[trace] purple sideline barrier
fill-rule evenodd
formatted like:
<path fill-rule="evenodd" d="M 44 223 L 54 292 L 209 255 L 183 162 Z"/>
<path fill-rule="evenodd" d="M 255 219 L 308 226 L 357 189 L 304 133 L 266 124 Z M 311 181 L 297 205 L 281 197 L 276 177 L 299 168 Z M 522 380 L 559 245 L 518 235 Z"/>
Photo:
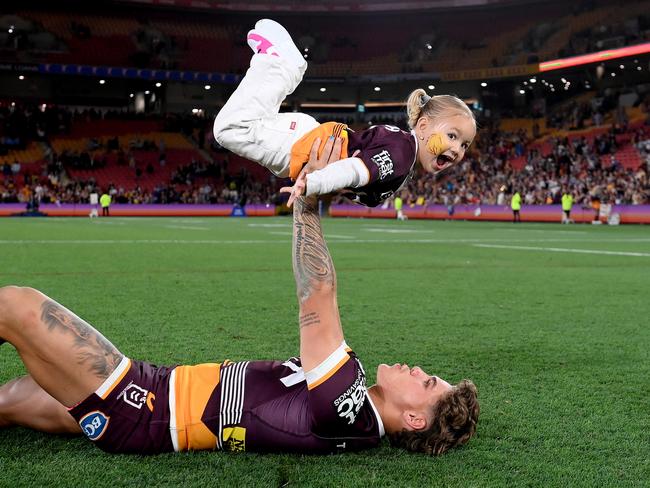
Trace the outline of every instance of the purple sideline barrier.
<path fill-rule="evenodd" d="M 482 205 L 480 216 L 474 215 L 478 205 L 457 205 L 454 209 L 454 214 L 450 217 L 444 205 L 404 207 L 404 213 L 411 219 L 463 220 L 486 221 L 512 221 L 512 212 L 508 206 Z M 177 204 L 163 205 L 143 204 L 139 205 L 113 204 L 110 208 L 111 216 L 231 216 L 234 205 L 209 205 Z M 331 205 L 330 210 L 331 217 L 396 218 L 395 209 L 370 208 L 349 203 L 348 205 Z M 538 206 L 523 206 L 520 213 L 522 222 L 560 222 L 562 216 L 561 205 L 540 205 Z M 650 205 L 614 205 L 611 212 L 620 214 L 622 224 L 650 224 Z M 45 204 L 40 206 L 40 212 L 49 216 L 66 216 L 87 217 L 91 209 L 89 204 Z M 247 216 L 276 216 L 276 207 L 272 205 L 246 205 L 245 210 Z M 576 223 L 588 223 L 593 220 L 594 212 L 591 208 L 583 208 L 575 205 L 570 215 Z M 25 204 L 0 204 L 0 216 L 11 216 L 25 211 Z"/>
<path fill-rule="evenodd" d="M 211 205 L 177 204 L 164 205 L 144 204 L 137 205 L 123 204 L 112 204 L 110 208 L 110 215 L 114 217 L 137 216 L 231 216 L 233 209 L 233 205 Z M 49 216 L 63 216 L 88 217 L 92 207 L 88 204 L 44 204 L 39 207 L 40 212 Z M 246 205 L 245 210 L 247 216 L 275 216 L 275 205 Z M 26 204 L 0 204 L 0 216 L 9 216 L 25 212 Z"/>
<path fill-rule="evenodd" d="M 427 206 L 403 207 L 403 212 L 410 219 L 462 220 L 485 221 L 512 221 L 512 212 L 509 206 L 487 205 L 455 205 L 453 215 L 449 216 L 447 207 L 443 205 L 430 205 Z M 392 208 L 371 208 L 349 204 L 347 205 L 331 205 L 330 210 L 330 217 L 396 218 L 396 211 Z M 560 205 L 523 205 L 520 214 L 522 222 L 551 222 L 560 223 L 563 214 Z M 618 213 L 621 219 L 620 224 L 650 224 L 650 205 L 613 205 L 610 213 Z M 576 223 L 590 223 L 594 217 L 594 210 L 576 205 L 572 208 L 571 217 Z M 480 215 L 475 214 L 477 208 L 481 209 Z M 601 217 L 601 221 L 606 222 L 605 218 Z"/>

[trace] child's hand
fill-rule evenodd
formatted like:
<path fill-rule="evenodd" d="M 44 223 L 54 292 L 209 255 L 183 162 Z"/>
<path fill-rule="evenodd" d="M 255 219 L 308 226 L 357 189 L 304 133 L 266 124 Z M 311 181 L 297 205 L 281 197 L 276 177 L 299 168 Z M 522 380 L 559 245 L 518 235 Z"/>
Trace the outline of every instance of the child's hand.
<path fill-rule="evenodd" d="M 282 187 L 280 190 L 281 193 L 290 193 L 290 195 L 287 204 L 289 208 L 292 206 L 295 199 L 305 194 L 306 190 L 306 179 L 307 173 L 303 170 L 299 175 L 292 187 Z"/>

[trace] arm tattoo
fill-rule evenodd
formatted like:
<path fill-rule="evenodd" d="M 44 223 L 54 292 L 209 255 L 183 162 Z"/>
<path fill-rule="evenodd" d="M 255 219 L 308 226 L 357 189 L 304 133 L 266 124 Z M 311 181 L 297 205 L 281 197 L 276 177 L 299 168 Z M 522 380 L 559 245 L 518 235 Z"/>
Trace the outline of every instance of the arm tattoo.
<path fill-rule="evenodd" d="M 299 321 L 299 326 L 301 329 L 312 325 L 316 325 L 320 324 L 320 319 L 319 314 L 315 312 L 311 312 L 300 316 Z"/>
<path fill-rule="evenodd" d="M 108 377 L 123 358 L 122 354 L 103 336 L 97 330 L 62 306 L 51 300 L 46 300 L 41 307 L 41 319 L 47 326 L 49 332 L 56 332 L 73 335 L 73 346 L 76 352 L 76 360 L 79 365 L 87 367 L 99 377 L 104 379 Z"/>
<path fill-rule="evenodd" d="M 322 233 L 316 200 L 302 197 L 295 200 L 294 209 L 293 266 L 299 300 L 302 303 L 309 297 L 316 287 L 336 287 L 336 278 L 333 263 Z"/>

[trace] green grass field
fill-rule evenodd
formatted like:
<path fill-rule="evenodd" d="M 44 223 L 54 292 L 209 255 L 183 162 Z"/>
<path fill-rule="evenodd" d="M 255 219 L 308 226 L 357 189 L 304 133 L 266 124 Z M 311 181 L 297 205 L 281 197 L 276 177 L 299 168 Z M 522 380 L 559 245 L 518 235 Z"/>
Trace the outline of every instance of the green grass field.
<path fill-rule="evenodd" d="M 0 430 L 0 486 L 296 486 L 349 487 L 484 486 L 593 487 L 650 486 L 650 228 L 641 226 L 606 227 L 529 224 L 327 219 L 323 224 L 338 275 L 340 308 L 346 339 L 363 361 L 371 382 L 379 362 L 408 362 L 455 383 L 466 376 L 478 385 L 482 409 L 477 436 L 465 447 L 436 459 L 384 447 L 373 451 L 331 456 L 264 455 L 199 452 L 148 457 L 106 455 L 85 439 L 45 435 L 18 428 Z M 0 219 L 0 285 L 15 284 L 37 287 L 76 312 L 104 333 L 125 355 L 162 364 L 251 359 L 284 359 L 298 353 L 297 309 L 291 264 L 290 218 L 242 219 L 49 219 Z M 13 347 L 0 346 L 0 383 L 25 372 Z"/>

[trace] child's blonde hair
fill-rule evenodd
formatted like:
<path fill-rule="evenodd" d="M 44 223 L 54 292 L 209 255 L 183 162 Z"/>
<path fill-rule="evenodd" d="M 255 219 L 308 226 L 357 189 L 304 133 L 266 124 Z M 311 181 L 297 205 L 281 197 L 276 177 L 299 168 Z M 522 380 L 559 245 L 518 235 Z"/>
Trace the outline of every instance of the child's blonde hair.
<path fill-rule="evenodd" d="M 432 97 L 428 95 L 424 89 L 419 88 L 413 91 L 409 96 L 407 102 L 408 125 L 412 131 L 415 127 L 417 122 L 423 115 L 435 120 L 440 117 L 457 114 L 470 117 L 476 127 L 476 121 L 474 115 L 468 106 L 462 100 L 455 96 L 451 95 L 437 95 Z"/>

